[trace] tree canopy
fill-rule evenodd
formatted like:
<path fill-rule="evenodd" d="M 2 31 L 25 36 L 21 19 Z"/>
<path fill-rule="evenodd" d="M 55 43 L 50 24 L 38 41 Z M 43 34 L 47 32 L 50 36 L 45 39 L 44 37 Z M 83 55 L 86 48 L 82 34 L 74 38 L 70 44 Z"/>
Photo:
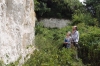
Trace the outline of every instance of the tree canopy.
<path fill-rule="evenodd" d="M 44 18 L 42 17 L 48 17 L 48 18 L 52 17 L 57 18 L 66 18 L 71 19 L 72 15 L 76 9 L 77 9 L 81 6 L 79 5 L 83 5 L 77 0 L 35 0 L 35 9 L 38 19 L 40 17 Z"/>
<path fill-rule="evenodd" d="M 88 11 L 92 14 L 92 16 L 96 18 L 100 21 L 100 0 L 86 0 L 86 7 Z"/>
<path fill-rule="evenodd" d="M 40 18 L 58 18 L 71 19 L 72 21 L 72 25 L 74 25 L 80 23 L 85 23 L 85 24 L 93 26 L 96 25 L 96 26 L 100 24 L 100 3 L 99 5 L 100 1 L 98 0 L 86 0 L 85 4 L 87 5 L 83 5 L 80 1 L 79 3 L 79 0 L 35 0 L 35 11 L 37 15 L 38 20 Z"/>

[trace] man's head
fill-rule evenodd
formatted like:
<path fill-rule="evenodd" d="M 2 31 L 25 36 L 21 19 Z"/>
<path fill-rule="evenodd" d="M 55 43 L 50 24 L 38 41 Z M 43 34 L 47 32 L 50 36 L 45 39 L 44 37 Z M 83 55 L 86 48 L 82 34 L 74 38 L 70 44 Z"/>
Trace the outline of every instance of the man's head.
<path fill-rule="evenodd" d="M 77 27 L 78 26 L 73 26 L 72 30 L 73 29 L 74 30 L 78 30 Z"/>

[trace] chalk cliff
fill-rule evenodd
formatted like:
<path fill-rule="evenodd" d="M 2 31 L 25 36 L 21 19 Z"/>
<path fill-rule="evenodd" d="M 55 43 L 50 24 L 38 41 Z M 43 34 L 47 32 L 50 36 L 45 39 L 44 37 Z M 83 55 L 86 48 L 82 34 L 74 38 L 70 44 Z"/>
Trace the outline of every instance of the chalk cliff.
<path fill-rule="evenodd" d="M 22 58 L 21 59 L 20 63 L 23 63 L 27 54 L 30 54 L 35 49 L 34 46 L 34 41 L 33 41 L 35 37 L 34 32 L 35 34 L 34 26 L 35 28 L 35 18 L 34 14 L 35 16 L 34 11 L 34 3 L 33 1 L 35 0 L 0 0 L 0 60 L 4 61 L 4 63 L 7 63 L 5 64 L 18 60 L 18 58 Z"/>

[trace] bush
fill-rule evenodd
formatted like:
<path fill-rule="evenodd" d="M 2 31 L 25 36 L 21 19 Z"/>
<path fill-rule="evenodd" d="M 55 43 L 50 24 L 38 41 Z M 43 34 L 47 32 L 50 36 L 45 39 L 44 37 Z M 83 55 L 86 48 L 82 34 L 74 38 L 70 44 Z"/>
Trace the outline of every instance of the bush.
<path fill-rule="evenodd" d="M 67 32 L 71 27 L 66 27 L 61 29 L 53 28 L 55 29 L 47 28 L 46 28 L 41 25 L 36 25 L 36 35 L 35 42 L 36 42 L 35 44 L 38 50 L 34 51 L 32 55 L 31 54 L 31 58 L 22 66 L 67 66 L 65 65 L 71 66 L 75 66 L 73 65 L 77 66 L 81 66 L 83 65 L 80 59 L 78 62 L 75 57 L 76 53 L 76 51 L 72 49 L 68 49 L 64 48 L 61 47 L 63 42 L 63 40 L 66 34 L 66 30 Z M 67 30 L 65 29 L 67 28 Z"/>
<path fill-rule="evenodd" d="M 90 64 L 92 66 L 99 66 L 100 62 L 100 58 L 99 60 L 100 56 L 100 30 L 98 27 L 88 26 L 84 25 L 86 24 L 79 24 L 78 27 L 79 27 L 80 35 L 80 39 L 79 43 L 81 47 L 79 57 L 80 55 L 80 59 L 81 57 L 83 61 L 85 64 Z"/>
<path fill-rule="evenodd" d="M 72 15 L 74 11 L 75 10 L 79 9 L 80 5 L 81 6 L 83 5 L 77 0 L 36 0 L 34 1 L 35 3 L 35 11 L 37 15 L 37 18 L 42 18 L 40 17 L 45 18 L 66 18 L 69 19 L 67 18 L 71 19 L 72 17 Z"/>
<path fill-rule="evenodd" d="M 94 26 L 98 26 L 98 22 L 96 18 L 91 17 L 91 16 L 88 12 L 87 14 L 83 13 L 79 13 L 77 14 L 78 13 L 73 14 L 72 19 L 73 17 L 72 24 L 73 25 L 81 23 L 85 23 L 87 25 Z"/>
<path fill-rule="evenodd" d="M 99 66 L 100 64 L 100 58 L 99 60 L 100 56 L 100 29 L 98 27 L 85 25 L 84 23 L 77 24 L 78 28 L 80 35 L 80 39 L 79 44 L 81 48 L 80 49 L 78 55 L 79 53 L 79 56 L 81 59 L 78 61 L 75 59 L 76 51 L 74 49 L 70 49 L 62 48 L 61 46 L 63 42 L 63 40 L 65 36 L 67 31 L 71 30 L 72 27 L 70 26 L 65 27 L 60 29 L 54 28 L 55 29 L 47 28 L 46 28 L 41 25 L 36 25 L 36 37 L 35 39 L 36 43 L 35 43 L 37 48 L 39 49 L 35 51 L 34 51 L 32 55 L 31 54 L 31 58 L 22 66 L 63 66 L 61 65 L 67 66 L 65 65 L 72 66 L 83 66 L 83 64 L 84 63 L 86 65 L 95 66 Z M 81 60 L 82 59 L 83 62 L 82 64 Z"/>

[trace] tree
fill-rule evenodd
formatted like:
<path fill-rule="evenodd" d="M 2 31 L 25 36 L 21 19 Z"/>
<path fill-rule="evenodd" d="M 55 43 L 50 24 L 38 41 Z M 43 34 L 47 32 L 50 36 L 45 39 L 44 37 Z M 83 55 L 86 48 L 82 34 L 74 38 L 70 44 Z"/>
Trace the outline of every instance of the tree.
<path fill-rule="evenodd" d="M 97 18 L 100 23 L 100 0 L 86 0 L 86 6 L 87 10 L 91 13 L 93 17 Z"/>
<path fill-rule="evenodd" d="M 37 19 L 38 18 L 44 15 L 44 13 L 50 11 L 50 8 L 47 7 L 47 3 L 46 2 L 48 1 L 44 0 L 43 1 L 41 0 L 42 1 L 36 0 L 34 1 L 35 7 L 35 11 L 37 15 Z"/>
<path fill-rule="evenodd" d="M 41 17 L 39 18 L 43 17 L 42 18 L 46 17 L 47 19 L 47 17 L 49 18 L 53 17 L 52 18 L 54 17 L 55 18 L 64 18 L 71 19 L 72 17 L 72 15 L 76 9 L 77 10 L 80 6 L 81 5 L 83 5 L 77 0 L 35 0 L 35 10 L 38 18 Z"/>

